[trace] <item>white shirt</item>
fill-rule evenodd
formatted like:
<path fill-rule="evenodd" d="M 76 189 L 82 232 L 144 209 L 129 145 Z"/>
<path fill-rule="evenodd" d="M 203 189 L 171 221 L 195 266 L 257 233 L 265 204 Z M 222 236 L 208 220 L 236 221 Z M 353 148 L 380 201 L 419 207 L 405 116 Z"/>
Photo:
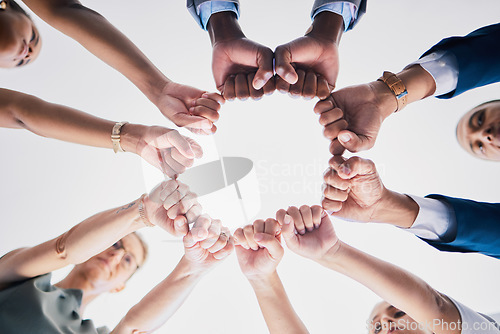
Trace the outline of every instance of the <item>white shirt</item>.
<path fill-rule="evenodd" d="M 490 320 L 485 316 L 456 301 L 449 297 L 448 297 L 455 305 L 460 313 L 461 321 L 460 325 L 462 330 L 461 329 L 461 334 L 500 334 L 500 329 L 498 324 L 492 319 Z"/>

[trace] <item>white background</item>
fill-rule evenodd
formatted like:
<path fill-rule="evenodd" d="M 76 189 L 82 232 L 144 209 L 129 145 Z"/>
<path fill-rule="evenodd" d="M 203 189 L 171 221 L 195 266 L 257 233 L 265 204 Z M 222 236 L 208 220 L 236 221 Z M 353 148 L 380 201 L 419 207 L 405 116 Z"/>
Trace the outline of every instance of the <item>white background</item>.
<path fill-rule="evenodd" d="M 0 254 L 18 247 L 35 245 L 58 235 L 94 213 L 129 202 L 147 191 L 140 159 L 130 154 L 114 155 L 111 150 L 91 148 L 41 138 L 26 131 L 0 129 L 0 217 L 1 223 Z M 430 99 L 411 105 L 385 122 L 375 148 L 360 155 L 375 160 L 387 188 L 420 196 L 436 193 L 494 202 L 500 202 L 498 164 L 474 159 L 461 150 L 455 139 L 455 126 L 460 116 L 475 105 L 498 97 L 498 84 L 465 93 L 451 100 Z M 329 156 L 327 141 L 312 109 L 316 101 L 295 100 L 276 92 L 260 101 L 230 102 L 223 107 L 214 139 L 219 156 L 245 156 L 254 161 L 261 191 L 261 218 L 272 217 L 278 209 L 291 205 L 318 204 L 321 195 L 319 189 Z M 500 2 L 493 0 L 460 1 L 444 0 L 398 1 L 370 0 L 366 14 L 356 28 L 343 36 L 340 49 L 341 67 L 337 88 L 375 80 L 385 70 L 397 72 L 444 37 L 466 34 L 477 28 L 497 22 Z M 0 70 L 0 86 L 35 95 L 45 100 L 66 105 L 112 120 L 172 126 L 144 96 L 120 74 L 100 61 L 75 42 L 47 25 L 34 16 L 43 38 L 43 49 L 37 62 L 22 69 Z M 348 223 L 334 220 L 338 234 L 348 243 L 407 269 L 423 278 L 434 287 L 484 314 L 500 312 L 498 281 L 500 274 L 500 262 L 482 255 L 441 253 L 409 234 L 388 226 Z M 83 3 L 102 14 L 130 38 L 172 80 L 208 90 L 215 90 L 211 72 L 211 49 L 207 33 L 200 29 L 188 13 L 183 0 L 93 1 Z M 367 316 L 379 298 L 362 286 L 287 251 L 278 269 L 292 303 L 311 333 L 364 333 Z M 236 258 L 233 254 L 198 285 L 187 301 L 158 333 L 264 333 L 266 327 L 250 287 L 238 268 Z M 163 240 L 160 230 L 153 229 L 143 233 L 150 241 L 151 256 L 144 268 L 129 281 L 129 288 L 117 295 L 103 296 L 87 309 L 85 316 L 112 328 L 133 304 L 170 272 L 182 254 L 181 243 Z M 309 25 L 312 0 L 242 1 L 240 24 L 248 37 L 272 48 L 303 35 Z M 203 143 L 209 146 L 213 140 L 204 138 Z"/>

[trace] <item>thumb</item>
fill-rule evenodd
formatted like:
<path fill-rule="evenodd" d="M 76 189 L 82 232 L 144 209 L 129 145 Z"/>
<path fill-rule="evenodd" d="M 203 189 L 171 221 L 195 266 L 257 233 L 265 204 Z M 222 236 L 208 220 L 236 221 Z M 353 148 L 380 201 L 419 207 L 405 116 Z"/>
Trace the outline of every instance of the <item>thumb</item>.
<path fill-rule="evenodd" d="M 183 216 L 177 216 L 174 220 L 174 227 L 176 234 L 176 236 L 186 236 L 189 231 L 189 229 L 187 219 L 186 217 L 182 215 Z"/>
<path fill-rule="evenodd" d="M 274 54 L 270 49 L 266 48 L 261 50 L 260 50 L 257 56 L 257 61 L 258 69 L 256 73 L 252 84 L 255 89 L 259 90 L 272 78 L 274 73 L 273 70 L 273 62 Z"/>
<path fill-rule="evenodd" d="M 267 249 L 272 258 L 277 259 L 281 259 L 284 253 L 283 247 L 281 245 L 274 235 L 269 234 L 265 233 L 256 233 L 254 236 L 254 240 L 256 241 L 258 245 L 263 247 Z"/>
<path fill-rule="evenodd" d="M 170 131 L 167 135 L 169 141 L 172 145 L 174 147 L 184 156 L 189 159 L 193 159 L 195 156 L 195 154 L 191 147 L 191 143 L 188 141 L 186 137 L 182 136 L 179 132 L 175 131 Z"/>
<path fill-rule="evenodd" d="M 276 48 L 275 55 L 275 62 L 276 72 L 279 76 L 290 84 L 295 84 L 298 79 L 298 75 L 294 68 L 291 64 L 292 60 L 292 56 L 290 50 L 284 46 L 280 46 Z"/>
<path fill-rule="evenodd" d="M 284 223 L 281 232 L 281 234 L 286 243 L 289 248 L 294 246 L 298 244 L 298 238 L 294 231 L 295 227 L 293 221 L 293 220 L 287 213 L 284 218 Z"/>
<path fill-rule="evenodd" d="M 356 152 L 366 150 L 371 148 L 374 144 L 373 140 L 367 137 L 362 135 L 358 135 L 353 132 L 347 130 L 343 130 L 339 132 L 339 133 L 337 138 L 341 145 L 351 152 Z"/>

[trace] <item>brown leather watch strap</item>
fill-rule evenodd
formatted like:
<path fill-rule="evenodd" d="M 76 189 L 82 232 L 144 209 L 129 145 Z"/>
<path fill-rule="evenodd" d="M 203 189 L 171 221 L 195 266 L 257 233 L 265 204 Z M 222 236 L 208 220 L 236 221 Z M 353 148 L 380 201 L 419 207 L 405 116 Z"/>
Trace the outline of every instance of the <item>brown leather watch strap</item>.
<path fill-rule="evenodd" d="M 406 106 L 407 102 L 407 97 L 408 93 L 406 88 L 403 82 L 393 73 L 384 70 L 382 77 L 377 80 L 384 82 L 394 94 L 397 100 L 397 109 L 394 111 L 396 112 L 402 109 Z"/>

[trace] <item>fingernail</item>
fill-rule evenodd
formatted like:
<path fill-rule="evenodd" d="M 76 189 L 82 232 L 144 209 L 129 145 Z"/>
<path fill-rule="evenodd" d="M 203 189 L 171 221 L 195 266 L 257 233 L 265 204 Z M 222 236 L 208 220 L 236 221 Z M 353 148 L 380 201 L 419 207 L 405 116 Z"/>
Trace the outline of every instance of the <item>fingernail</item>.
<path fill-rule="evenodd" d="M 288 91 L 280 89 L 277 90 L 282 94 L 284 94 L 288 93 Z"/>
<path fill-rule="evenodd" d="M 314 224 L 314 228 L 317 229 L 318 229 L 320 225 L 318 224 Z"/>
<path fill-rule="evenodd" d="M 351 140 L 351 136 L 348 134 L 344 133 L 344 134 L 339 135 L 338 139 L 343 142 L 347 142 Z"/>
<path fill-rule="evenodd" d="M 351 172 L 350 168 L 344 165 L 342 165 L 341 168 L 342 172 L 346 175 L 349 175 Z"/>
<path fill-rule="evenodd" d="M 291 223 L 292 221 L 292 220 L 291 216 L 287 215 L 285 215 L 284 218 L 284 223 L 287 225 Z"/>
<path fill-rule="evenodd" d="M 259 233 L 254 235 L 254 240 L 257 241 L 261 241 L 263 238 L 263 236 Z"/>
<path fill-rule="evenodd" d="M 207 93 L 203 93 L 205 94 L 202 94 L 203 99 L 204 98 L 208 98 L 208 94 Z"/>
<path fill-rule="evenodd" d="M 300 233 L 298 234 L 304 235 L 305 233 L 305 229 L 302 229 L 298 231 Z"/>
<path fill-rule="evenodd" d="M 262 99 L 262 97 L 254 97 L 253 99 L 254 101 L 258 101 Z"/>
<path fill-rule="evenodd" d="M 332 215 L 334 212 L 335 211 L 329 210 L 325 210 L 328 215 Z"/>
<path fill-rule="evenodd" d="M 314 230 L 314 228 L 312 227 L 307 227 L 307 231 L 310 232 Z"/>
<path fill-rule="evenodd" d="M 264 85 L 264 81 L 261 79 L 257 79 L 254 83 L 254 88 L 257 90 L 261 89 Z"/>
<path fill-rule="evenodd" d="M 289 73 L 285 76 L 285 80 L 289 83 L 295 83 L 295 77 L 292 73 Z"/>

